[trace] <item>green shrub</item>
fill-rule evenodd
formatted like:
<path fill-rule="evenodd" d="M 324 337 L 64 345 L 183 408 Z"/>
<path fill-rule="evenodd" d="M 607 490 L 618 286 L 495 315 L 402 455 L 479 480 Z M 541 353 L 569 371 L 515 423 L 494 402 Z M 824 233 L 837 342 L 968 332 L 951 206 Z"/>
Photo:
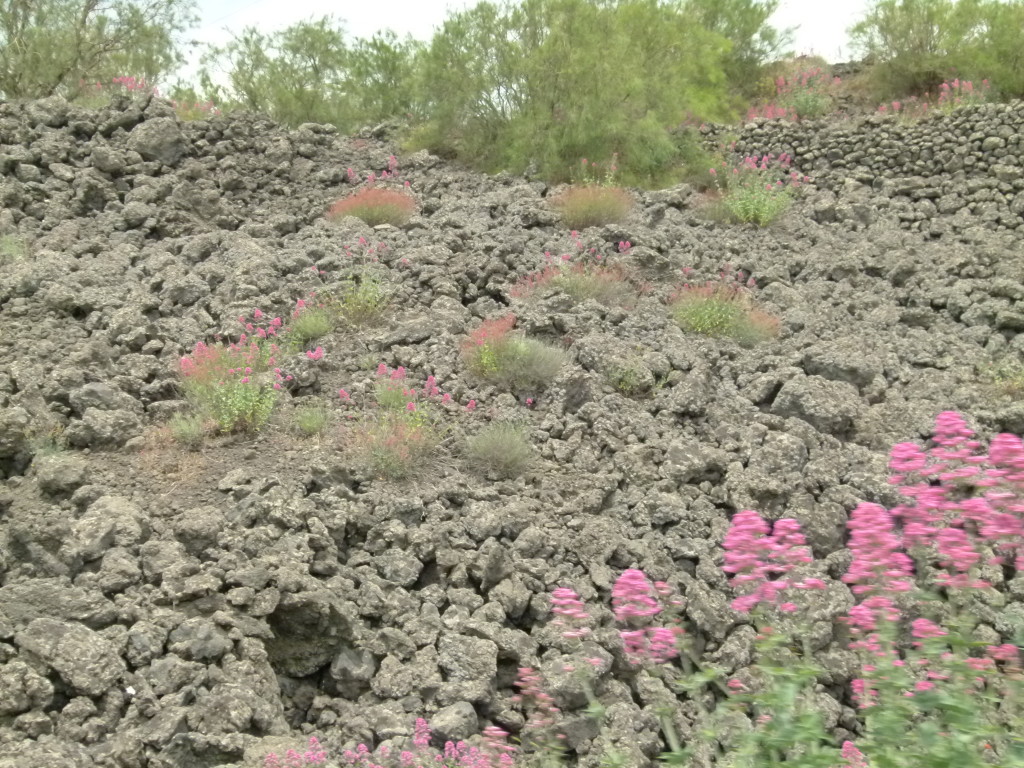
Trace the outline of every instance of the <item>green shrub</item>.
<path fill-rule="evenodd" d="M 380 319 L 390 304 L 391 294 L 386 288 L 382 278 L 367 271 L 347 279 L 336 289 L 331 290 L 323 295 L 325 306 L 344 323 L 353 326 L 360 326 L 370 324 Z"/>
<path fill-rule="evenodd" d="M 572 230 L 580 230 L 585 228 L 623 222 L 629 214 L 634 204 L 632 196 L 620 187 L 586 186 L 571 188 L 551 199 L 551 205 L 560 215 L 565 226 Z"/>
<path fill-rule="evenodd" d="M 328 213 L 328 219 L 333 220 L 348 216 L 353 216 L 362 220 L 371 227 L 386 223 L 395 226 L 405 224 L 416 210 L 415 200 L 406 192 L 382 187 L 366 186 L 332 205 Z"/>
<path fill-rule="evenodd" d="M 310 342 L 323 337 L 332 332 L 334 328 L 334 321 L 331 311 L 325 306 L 310 306 L 303 300 L 299 300 L 298 304 L 290 322 L 287 336 L 290 343 L 300 349 Z"/>
<path fill-rule="evenodd" d="M 680 176 L 679 181 L 690 185 L 701 192 L 706 191 L 714 186 L 714 180 L 710 170 L 724 166 L 725 160 L 723 153 L 712 151 L 706 147 L 699 133 L 693 129 L 684 129 L 676 132 L 675 141 L 678 149 L 680 168 Z"/>
<path fill-rule="evenodd" d="M 205 427 L 202 419 L 196 415 L 176 414 L 169 421 L 169 428 L 172 438 L 178 443 L 191 450 L 196 450 L 202 445 L 205 437 Z"/>
<path fill-rule="evenodd" d="M 299 432 L 305 436 L 310 437 L 322 433 L 326 427 L 330 417 L 328 410 L 321 405 L 319 406 L 305 406 L 298 409 L 295 414 L 295 425 Z"/>
<path fill-rule="evenodd" d="M 718 281 L 709 281 L 702 285 L 684 285 L 669 301 L 671 315 L 684 331 L 715 337 L 726 337 L 734 339 L 744 346 L 750 346 L 777 336 L 780 328 L 779 320 L 758 309 L 754 304 L 748 291 L 741 281 L 742 275 L 728 275 L 728 266 Z"/>
<path fill-rule="evenodd" d="M 509 315 L 502 318 L 486 321 L 466 339 L 462 346 L 463 359 L 472 372 L 483 379 L 514 390 L 534 391 L 545 388 L 557 376 L 565 362 L 565 356 L 562 351 L 517 334 L 512 334 L 511 330 L 515 323 L 515 315 Z"/>
<path fill-rule="evenodd" d="M 1024 48 L 1024 1 L 1001 2 L 994 0 L 875 0 L 863 17 L 850 31 L 852 46 L 860 53 L 873 59 L 872 76 L 876 99 L 887 101 L 893 98 L 917 94 L 934 93 L 953 71 L 956 77 L 980 82 L 986 78 L 1006 97 L 1024 96 L 1024 58 L 1019 54 Z"/>
<path fill-rule="evenodd" d="M 576 301 L 594 300 L 606 306 L 621 306 L 630 302 L 635 296 L 635 292 L 629 282 L 621 265 L 592 265 L 577 263 L 563 270 L 552 281 L 552 285 L 558 288 Z"/>
<path fill-rule="evenodd" d="M 682 4 L 645 2 L 595 3 L 584 0 L 528 0 L 520 4 L 483 4 L 449 17 L 418 61 L 420 108 L 425 120 L 410 141 L 411 148 L 427 147 L 436 152 L 452 154 L 479 169 L 490 171 L 505 169 L 518 173 L 530 168 L 551 180 L 566 181 L 566 173 L 583 157 L 608 157 L 618 151 L 624 183 L 639 185 L 660 181 L 676 163 L 676 150 L 665 126 L 678 124 L 680 115 L 688 111 L 702 119 L 721 119 L 731 115 L 731 97 L 723 70 L 729 55 L 729 40 L 704 28 Z"/>
<path fill-rule="evenodd" d="M 465 447 L 465 457 L 474 468 L 486 474 L 494 474 L 503 478 L 513 478 L 523 474 L 535 458 L 535 450 L 526 435 L 523 427 L 509 422 L 495 422 L 483 427 L 478 433 L 467 439 Z"/>
<path fill-rule="evenodd" d="M 639 361 L 635 361 L 614 366 L 605 372 L 605 378 L 616 391 L 628 397 L 636 397 L 650 392 L 657 385 L 654 377 L 643 366 Z"/>
<path fill-rule="evenodd" d="M 777 159 L 770 155 L 761 157 L 749 156 L 729 174 L 720 174 L 713 168 L 711 174 L 721 193 L 721 205 L 733 221 L 740 223 L 751 223 L 763 227 L 769 225 L 790 207 L 796 188 L 810 179 L 789 169 L 789 157 L 785 153 Z M 718 179 L 724 175 L 728 180 L 728 188 L 724 187 Z"/>

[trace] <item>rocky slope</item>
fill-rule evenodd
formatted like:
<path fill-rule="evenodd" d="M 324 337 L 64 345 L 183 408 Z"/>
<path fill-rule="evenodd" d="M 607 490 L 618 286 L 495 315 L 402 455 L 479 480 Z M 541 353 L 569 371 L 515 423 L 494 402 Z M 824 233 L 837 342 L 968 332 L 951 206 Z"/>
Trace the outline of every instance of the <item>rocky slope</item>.
<path fill-rule="evenodd" d="M 1024 404 L 991 388 L 984 372 L 994 358 L 1024 359 L 1024 265 L 1019 105 L 934 120 L 914 129 L 931 144 L 931 166 L 907 143 L 872 145 L 876 125 L 749 126 L 736 146 L 747 151 L 790 151 L 815 180 L 779 223 L 764 231 L 712 222 L 689 187 L 644 193 L 626 224 L 583 231 L 582 242 L 612 256 L 620 240 L 634 247 L 616 258 L 648 292 L 627 310 L 553 295 L 523 303 L 509 294 L 517 280 L 573 246 L 544 198 L 551 192 L 542 182 L 469 173 L 424 153 L 400 158 L 399 172 L 420 201 L 420 213 L 402 228 L 325 223 L 324 209 L 352 189 L 347 170 L 381 173 L 397 147 L 375 137 L 347 138 L 319 125 L 289 131 L 249 115 L 182 124 L 159 100 L 127 102 L 93 113 L 52 100 L 0 107 L 0 232 L 8 232 L 0 279 L 0 768 L 104 766 L 166 768 L 255 764 L 264 753 L 299 745 L 313 732 L 330 751 L 359 742 L 405 744 L 416 716 L 429 718 L 440 738 L 468 738 L 492 722 L 515 732 L 524 722 L 511 695 L 516 668 L 531 665 L 545 672 L 566 711 L 580 713 L 583 701 L 562 668 L 571 650 L 548 624 L 550 590 L 571 585 L 594 605 L 607 604 L 613 579 L 630 566 L 673 584 L 685 598 L 685 618 L 708 658 L 734 671 L 748 664 L 754 631 L 730 606 L 720 547 L 732 513 L 745 508 L 801 521 L 828 589 L 816 595 L 814 649 L 830 672 L 818 695 L 838 736 L 856 727 L 844 689 L 854 669 L 832 620 L 850 607 L 844 523 L 858 502 L 897 503 L 885 469 L 893 443 L 927 438 L 939 411 L 960 410 L 981 436 L 1024 431 Z M 284 366 L 295 378 L 269 426 L 258 435 L 211 438 L 196 452 L 162 438 L 168 417 L 184 408 L 176 362 L 198 342 L 239 333 L 237 318 L 257 308 L 278 315 L 347 274 L 360 238 L 380 244 L 394 300 L 383 324 L 324 338 L 322 362 L 298 354 Z M 351 461 L 336 391 L 368 390 L 378 362 L 436 380 L 461 406 L 448 413 L 453 436 L 429 470 L 404 483 L 381 480 Z M 683 279 L 713 278 L 727 264 L 753 276 L 758 301 L 783 321 L 780 338 L 753 348 L 683 333 L 666 315 L 663 299 Z M 599 692 L 612 710 L 601 734 L 580 717 L 570 720 L 569 747 L 586 766 L 615 744 L 639 767 L 658 752 L 656 698 L 624 660 L 604 611 Z M 529 335 L 565 347 L 570 361 L 545 391 L 509 394 L 474 380 L 458 357 L 459 341 L 481 321 L 513 308 Z M 521 478 L 495 481 L 471 472 L 457 449 L 458 437 L 497 417 L 524 423 L 539 458 Z M 1007 642 L 1024 620 L 1024 582 L 1017 576 L 1001 586 L 1012 602 L 987 622 L 989 633 Z M 298 403 L 321 402 L 340 413 L 323 439 L 301 438 L 290 427 Z M 626 369 L 635 383 L 626 395 L 611 384 Z"/>

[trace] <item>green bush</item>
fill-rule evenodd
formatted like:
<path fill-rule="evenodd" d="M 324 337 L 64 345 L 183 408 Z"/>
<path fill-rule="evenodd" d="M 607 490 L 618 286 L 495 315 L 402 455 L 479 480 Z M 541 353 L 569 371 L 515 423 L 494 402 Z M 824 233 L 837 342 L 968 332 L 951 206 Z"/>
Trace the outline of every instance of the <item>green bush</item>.
<path fill-rule="evenodd" d="M 713 179 L 710 169 L 721 167 L 725 161 L 724 156 L 721 152 L 714 152 L 706 147 L 699 132 L 692 128 L 684 128 L 674 133 L 674 140 L 677 148 L 679 161 L 681 168 L 680 181 L 689 184 L 699 191 L 704 192 L 714 186 Z"/>
<path fill-rule="evenodd" d="M 310 437 L 322 433 L 326 426 L 329 420 L 329 413 L 326 408 L 321 405 L 305 406 L 298 409 L 295 414 L 295 425 L 299 432 L 305 436 Z"/>
<path fill-rule="evenodd" d="M 875 0 L 864 16 L 850 31 L 851 41 L 855 49 L 873 60 L 872 77 L 877 99 L 882 100 L 914 94 L 932 93 L 954 72 L 956 77 L 977 81 L 988 79 L 1003 96 L 1022 96 L 1024 90 L 1024 0 Z"/>
<path fill-rule="evenodd" d="M 516 391 L 534 391 L 546 388 L 559 373 L 565 362 L 565 356 L 562 351 L 539 342 L 511 332 L 515 319 L 514 314 L 502 318 L 485 321 L 462 344 L 463 358 L 470 370 L 480 378 Z"/>
<path fill-rule="evenodd" d="M 467 439 L 465 447 L 465 457 L 474 468 L 486 474 L 491 473 L 503 478 L 513 478 L 523 474 L 535 458 L 535 451 L 521 426 L 507 422 L 495 422 L 483 427 L 478 433 Z"/>
<path fill-rule="evenodd" d="M 778 336 L 780 323 L 777 319 L 758 309 L 741 283 L 724 274 L 720 281 L 710 281 L 702 285 L 685 285 L 670 301 L 670 313 L 683 330 L 708 336 L 733 338 L 742 345 L 749 346 Z"/>
<path fill-rule="evenodd" d="M 583 0 L 527 0 L 520 5 L 483 3 L 449 18 L 419 60 L 420 110 L 426 120 L 411 140 L 411 145 L 454 154 L 481 169 L 521 172 L 530 167 L 554 180 L 563 180 L 581 157 L 608 157 L 618 151 L 623 180 L 630 185 L 664 179 L 666 169 L 674 168 L 677 152 L 666 128 L 678 123 L 680 115 L 687 112 L 706 118 L 728 117 L 730 97 L 724 71 L 730 44 L 722 35 L 707 31 L 680 5 L 631 0 L 614 3 L 594 3 Z"/>
<path fill-rule="evenodd" d="M 339 288 L 327 292 L 323 297 L 324 302 L 331 312 L 343 322 L 352 326 L 360 326 L 372 323 L 380 319 L 390 304 L 391 294 L 385 286 L 383 278 L 364 270 L 363 272 L 343 281 Z"/>
<path fill-rule="evenodd" d="M 205 437 L 205 427 L 201 418 L 195 415 L 175 414 L 171 419 L 168 426 L 172 437 L 178 443 L 191 450 L 197 450 L 202 444 Z"/>
<path fill-rule="evenodd" d="M 303 302 L 302 306 L 297 308 L 288 327 L 288 340 L 297 349 L 304 349 L 307 343 L 323 337 L 332 332 L 334 328 L 334 320 L 330 311 L 324 306 L 312 307 L 308 306 Z"/>
<path fill-rule="evenodd" d="M 624 222 L 635 203 L 631 195 L 620 187 L 592 186 L 572 187 L 551 200 L 551 205 L 561 216 L 565 226 L 572 230 L 581 230 L 586 228 Z"/>

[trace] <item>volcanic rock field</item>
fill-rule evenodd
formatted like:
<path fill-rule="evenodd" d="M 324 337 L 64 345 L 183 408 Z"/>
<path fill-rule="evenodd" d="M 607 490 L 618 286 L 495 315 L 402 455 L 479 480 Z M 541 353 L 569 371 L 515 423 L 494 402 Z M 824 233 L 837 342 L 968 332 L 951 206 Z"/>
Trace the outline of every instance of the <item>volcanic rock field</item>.
<path fill-rule="evenodd" d="M 90 112 L 54 98 L 0 109 L 0 457 L 0 768 L 197 768 L 259 765 L 265 753 L 302 747 L 313 734 L 332 756 L 355 743 L 407 745 L 417 716 L 429 720 L 439 740 L 470 738 L 492 723 L 516 734 L 524 722 L 512 688 L 518 667 L 540 669 L 565 714 L 568 755 L 589 768 L 612 746 L 638 768 L 657 757 L 660 680 L 644 678 L 625 659 L 608 610 L 611 586 L 623 569 L 638 568 L 679 591 L 687 628 L 705 659 L 739 675 L 751 661 L 752 621 L 729 606 L 735 594 L 722 570 L 722 541 L 734 513 L 747 509 L 800 521 L 827 589 L 813 593 L 812 647 L 824 671 L 816 696 L 836 737 L 856 738 L 856 720 L 845 691 L 857 665 L 836 620 L 854 603 L 845 583 L 847 516 L 862 501 L 893 507 L 901 498 L 888 479 L 888 451 L 895 443 L 928 440 L 940 411 L 959 411 L 983 441 L 1000 432 L 1024 433 L 1024 401 L 992 384 L 991 366 L 1024 357 L 1024 104 L 980 105 L 910 123 L 878 115 L 839 122 L 757 123 L 734 129 L 737 155 L 787 152 L 810 179 L 782 219 L 765 229 L 715 221 L 694 189 L 633 190 L 637 205 L 627 222 L 580 231 L 578 242 L 620 265 L 641 294 L 626 307 L 574 301 L 555 290 L 518 300 L 511 290 L 552 255 L 578 249 L 547 200 L 558 188 L 522 177 L 473 173 L 427 153 L 402 153 L 385 127 L 350 138 L 319 124 L 291 130 L 243 113 L 184 123 L 159 99 L 142 98 Z M 291 376 L 269 424 L 256 434 L 214 435 L 194 451 L 167 438 L 167 420 L 186 409 L 179 362 L 199 342 L 236 338 L 255 309 L 288 319 L 298 301 L 348 276 L 354 252 L 372 246 L 387 277 L 391 303 L 381 322 L 320 338 L 322 360 L 299 354 L 278 364 Z M 443 413 L 450 429 L 436 457 L 402 481 L 382 479 L 354 461 L 345 444 L 356 412 L 337 393 L 366 396 L 381 362 L 421 384 L 430 375 L 452 400 Z M 782 321 L 778 338 L 751 347 L 685 332 L 667 315 L 665 301 L 682 283 L 716 279 L 722 270 L 751 277 L 758 306 Z M 527 335 L 564 349 L 568 361 L 544 390 L 511 393 L 474 379 L 459 356 L 460 343 L 481 321 L 513 312 Z M 562 585 L 580 592 L 599 624 L 586 655 L 600 659 L 595 690 L 609 710 L 603 731 L 584 717 L 585 700 L 565 665 L 580 654 L 551 624 L 550 593 Z M 371 228 L 352 217 L 328 223 L 324 212 L 371 173 L 387 171 L 392 154 L 419 207 L 409 224 Z M 521 424 L 537 455 L 530 468 L 510 480 L 472 471 L 459 450 L 461 438 L 498 419 Z M 1024 576 L 997 584 L 1009 603 L 982 619 L 991 639 L 1009 643 L 1024 622 Z M 292 427 L 297 408 L 319 403 L 333 415 L 323 435 L 305 438 Z"/>

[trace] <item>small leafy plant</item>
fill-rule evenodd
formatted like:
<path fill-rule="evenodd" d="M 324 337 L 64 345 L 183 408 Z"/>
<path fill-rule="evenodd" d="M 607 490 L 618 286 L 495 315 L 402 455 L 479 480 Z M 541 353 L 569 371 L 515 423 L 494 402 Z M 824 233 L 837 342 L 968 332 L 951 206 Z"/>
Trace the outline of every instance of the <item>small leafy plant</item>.
<path fill-rule="evenodd" d="M 565 356 L 562 351 L 512 332 L 516 319 L 514 313 L 504 317 L 484 321 L 463 343 L 461 349 L 463 359 L 471 371 L 480 378 L 515 390 L 537 390 L 545 388 L 558 374 L 565 362 Z"/>
<path fill-rule="evenodd" d="M 642 365 L 639 361 L 634 362 L 626 362 L 612 367 L 604 373 L 605 379 L 618 392 L 628 397 L 636 397 L 649 393 L 656 385 L 654 378 Z"/>
<path fill-rule="evenodd" d="M 351 215 L 362 220 L 371 227 L 386 224 L 400 226 L 407 223 L 416 210 L 416 203 L 412 195 L 405 191 L 383 187 L 366 186 L 333 204 L 327 214 L 328 219 L 334 221 Z"/>
<path fill-rule="evenodd" d="M 539 290 L 549 287 L 567 295 L 577 302 L 593 299 L 607 306 L 627 306 L 636 298 L 636 292 L 630 284 L 623 267 L 618 264 L 603 263 L 603 256 L 591 247 L 589 254 L 584 254 L 585 247 L 578 232 L 573 230 L 571 236 L 576 258 L 570 253 L 564 253 L 556 258 L 549 250 L 544 253 L 546 267 L 520 279 L 510 291 L 512 298 L 529 298 Z M 630 245 L 624 241 L 619 246 L 620 253 L 628 252 Z"/>
<path fill-rule="evenodd" d="M 400 366 L 392 370 L 382 362 L 377 369 L 374 390 L 374 409 L 360 418 L 350 431 L 349 450 L 380 477 L 392 480 L 403 480 L 429 468 L 438 457 L 438 452 L 446 432 L 435 409 L 453 403 L 450 395 L 439 391 L 434 376 L 428 376 L 422 388 L 414 388 L 408 383 L 406 369 Z M 344 405 L 350 405 L 353 399 L 344 389 L 338 393 Z M 466 408 L 471 411 L 476 407 L 474 400 Z"/>
<path fill-rule="evenodd" d="M 573 230 L 577 230 L 625 221 L 634 206 L 634 200 L 626 190 L 614 186 L 588 185 L 572 187 L 551 199 L 551 205 L 560 214 L 565 225 Z"/>
<path fill-rule="evenodd" d="M 744 285 L 745 276 L 741 270 L 732 275 L 731 266 L 727 265 L 719 274 L 719 279 L 696 285 L 686 283 L 669 298 L 670 313 L 683 330 L 708 336 L 733 338 L 744 346 L 750 346 L 778 335 L 780 324 L 777 319 L 758 309 L 754 303 L 749 290 L 755 284 L 750 277 Z"/>
<path fill-rule="evenodd" d="M 535 452 L 521 425 L 503 421 L 489 424 L 467 440 L 465 447 L 465 456 L 471 465 L 485 473 L 492 473 L 503 478 L 512 478 L 522 475 L 533 461 Z"/>
<path fill-rule="evenodd" d="M 769 225 L 790 207 L 795 190 L 811 179 L 789 169 L 791 159 L 784 153 L 776 160 L 772 154 L 759 157 L 747 156 L 739 166 L 733 168 L 727 182 L 720 181 L 718 169 L 710 169 L 713 181 L 721 196 L 721 203 L 730 218 L 739 223 L 752 223 L 761 227 Z"/>
<path fill-rule="evenodd" d="M 329 421 L 330 417 L 328 410 L 321 405 L 315 405 L 311 406 L 304 406 L 298 409 L 295 414 L 295 427 L 301 434 L 307 437 L 312 437 L 322 433 L 325 429 Z"/>
<path fill-rule="evenodd" d="M 245 317 L 239 317 L 246 330 L 235 343 L 218 343 L 211 346 L 198 341 L 191 355 L 181 357 L 180 364 L 184 391 L 200 417 L 211 419 L 221 432 L 256 432 L 268 421 L 276 403 L 278 390 L 292 377 L 283 373 L 276 365 L 280 347 L 272 340 L 284 326 L 280 318 L 273 318 L 264 326 L 259 326 Z M 253 319 L 258 322 L 265 315 L 257 308 Z"/>
<path fill-rule="evenodd" d="M 168 424 L 171 436 L 176 442 L 191 450 L 197 450 L 203 443 L 206 430 L 202 419 L 198 416 L 190 414 L 174 414 Z"/>

